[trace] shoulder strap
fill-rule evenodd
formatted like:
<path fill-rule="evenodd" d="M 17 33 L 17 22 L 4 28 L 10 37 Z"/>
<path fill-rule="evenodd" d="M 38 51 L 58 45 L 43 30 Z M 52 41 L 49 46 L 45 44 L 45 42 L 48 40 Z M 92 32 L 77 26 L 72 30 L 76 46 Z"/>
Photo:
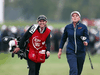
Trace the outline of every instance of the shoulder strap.
<path fill-rule="evenodd" d="M 31 29 L 28 31 L 32 34 L 35 32 L 39 25 L 37 24 L 33 24 L 35 25 L 32 25 Z"/>
<path fill-rule="evenodd" d="M 40 25 L 36 24 L 33 24 L 27 31 L 21 39 L 21 41 L 19 43 L 19 47 L 23 49 L 24 48 L 25 49 L 27 47 L 27 43 L 28 39 L 32 36 L 38 27 Z M 22 45 L 23 45 L 23 46 L 22 47 Z"/>

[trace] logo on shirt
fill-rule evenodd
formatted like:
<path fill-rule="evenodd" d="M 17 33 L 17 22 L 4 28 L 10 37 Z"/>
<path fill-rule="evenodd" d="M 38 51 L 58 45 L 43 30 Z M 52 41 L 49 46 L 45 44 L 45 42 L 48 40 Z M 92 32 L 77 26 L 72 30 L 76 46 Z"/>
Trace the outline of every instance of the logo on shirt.
<path fill-rule="evenodd" d="M 82 29 L 82 27 L 78 27 L 78 29 Z"/>
<path fill-rule="evenodd" d="M 44 44 L 45 46 L 45 41 L 40 40 L 38 37 L 39 36 L 35 36 L 34 38 L 33 36 L 32 43 L 34 48 L 38 50 L 42 48 L 43 46 Z"/>

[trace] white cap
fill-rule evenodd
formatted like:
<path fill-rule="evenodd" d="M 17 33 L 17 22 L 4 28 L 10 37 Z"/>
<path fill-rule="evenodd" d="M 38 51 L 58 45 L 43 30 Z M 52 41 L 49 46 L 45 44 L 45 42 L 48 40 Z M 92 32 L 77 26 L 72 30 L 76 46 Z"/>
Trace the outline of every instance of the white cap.
<path fill-rule="evenodd" d="M 81 17 L 80 13 L 77 11 L 73 11 L 72 13 L 71 11 L 71 16 L 75 13 L 76 13 L 80 16 L 78 17 Z"/>

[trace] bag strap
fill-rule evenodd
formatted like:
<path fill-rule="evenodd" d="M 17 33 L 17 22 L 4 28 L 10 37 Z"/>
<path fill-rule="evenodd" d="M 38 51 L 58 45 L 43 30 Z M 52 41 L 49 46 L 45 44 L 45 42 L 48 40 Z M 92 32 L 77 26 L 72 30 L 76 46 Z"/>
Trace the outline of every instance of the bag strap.
<path fill-rule="evenodd" d="M 35 25 L 32 25 L 31 29 L 28 31 L 32 34 L 35 32 L 39 25 L 37 24 L 33 24 Z"/>

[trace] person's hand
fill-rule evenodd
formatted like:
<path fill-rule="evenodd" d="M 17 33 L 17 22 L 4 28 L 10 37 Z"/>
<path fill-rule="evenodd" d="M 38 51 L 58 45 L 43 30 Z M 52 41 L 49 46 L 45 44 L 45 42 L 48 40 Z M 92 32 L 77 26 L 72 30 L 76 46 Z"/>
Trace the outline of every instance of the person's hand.
<path fill-rule="evenodd" d="M 50 52 L 48 51 L 46 53 L 48 58 L 50 56 Z"/>
<path fill-rule="evenodd" d="M 83 43 L 86 47 L 88 44 L 87 42 L 83 42 Z"/>
<path fill-rule="evenodd" d="M 16 47 L 13 52 L 13 53 L 17 53 L 20 49 L 21 48 Z"/>
<path fill-rule="evenodd" d="M 59 49 L 58 56 L 59 60 L 61 58 L 62 50 L 63 49 Z"/>

